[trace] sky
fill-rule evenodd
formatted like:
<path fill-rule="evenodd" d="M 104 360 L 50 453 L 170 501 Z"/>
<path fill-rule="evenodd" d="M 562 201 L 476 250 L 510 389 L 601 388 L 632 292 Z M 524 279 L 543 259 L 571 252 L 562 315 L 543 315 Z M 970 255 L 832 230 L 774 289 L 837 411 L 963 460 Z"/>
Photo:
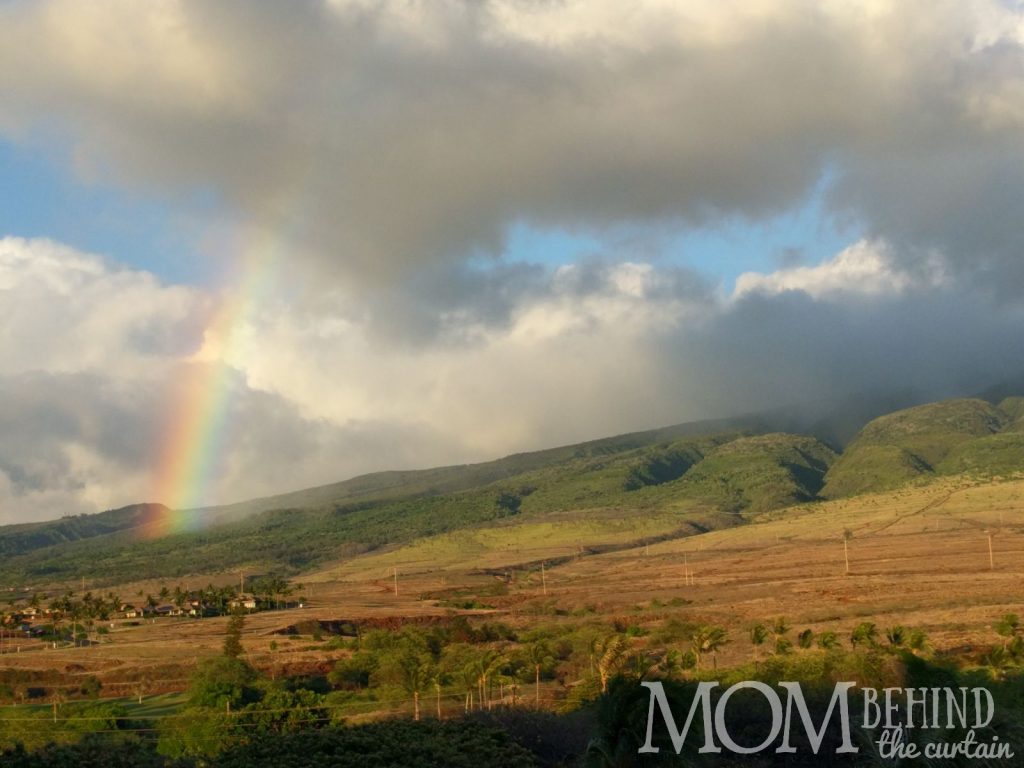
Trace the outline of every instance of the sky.
<path fill-rule="evenodd" d="M 0 0 L 0 524 L 48 519 L 150 500 L 181 508 L 234 501 L 340 480 L 367 471 L 463 462 L 673 423 L 897 389 L 936 398 L 976 392 L 1024 374 L 1024 5 L 1010 1 L 694 2 L 591 0 L 254 0 L 245 4 L 194 0 Z"/>

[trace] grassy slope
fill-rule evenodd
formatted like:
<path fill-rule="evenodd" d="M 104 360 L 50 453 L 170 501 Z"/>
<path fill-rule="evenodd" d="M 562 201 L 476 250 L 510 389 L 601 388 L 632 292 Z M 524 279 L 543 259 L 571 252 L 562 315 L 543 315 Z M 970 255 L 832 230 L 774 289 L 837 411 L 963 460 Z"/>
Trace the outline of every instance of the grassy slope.
<path fill-rule="evenodd" d="M 7 526 L 0 528 L 0 557 L 10 557 L 65 543 L 103 536 L 134 528 L 164 512 L 168 509 L 160 504 L 137 504 L 92 515 L 80 515 L 62 518 L 55 521 Z"/>
<path fill-rule="evenodd" d="M 598 450 L 561 453 L 557 462 L 470 490 L 393 501 L 340 503 L 317 508 L 273 510 L 236 523 L 152 541 L 137 541 L 130 531 L 85 541 L 63 544 L 0 563 L 0 579 L 17 582 L 69 580 L 81 576 L 112 581 L 140 575 L 177 576 L 239 566 L 295 571 L 369 551 L 461 530 L 500 528 L 510 547 L 514 538 L 549 536 L 554 547 L 612 545 L 736 524 L 735 511 L 755 512 L 812 497 L 832 453 L 812 438 L 782 435 L 735 439 L 735 434 L 682 439 L 659 445 L 615 451 L 607 443 Z M 628 490 L 631 472 L 666 454 L 707 455 L 679 479 Z M 500 505 L 500 498 L 516 499 L 518 509 Z"/>
<path fill-rule="evenodd" d="M 831 498 L 853 495 L 859 493 L 895 488 L 912 479 L 933 474 L 947 457 L 967 443 L 996 434 L 1007 424 L 1009 418 L 1002 410 L 985 401 L 974 399 L 959 399 L 915 407 L 881 417 L 869 423 L 835 463 L 828 473 L 822 495 Z"/>
<path fill-rule="evenodd" d="M 130 528 L 131 513 L 108 513 L 74 521 L 108 521 L 109 533 L 96 525 L 91 538 L 54 533 L 63 521 L 40 526 L 0 529 L 0 547 L 21 541 L 32 531 L 34 552 L 12 548 L 0 562 L 0 583 L 54 583 L 85 577 L 110 583 L 129 577 L 173 577 L 242 567 L 296 572 L 372 551 L 382 551 L 429 540 L 436 556 L 457 559 L 461 548 L 473 549 L 479 541 L 513 550 L 519 541 L 547 541 L 552 552 L 570 552 L 581 546 L 615 546 L 737 525 L 753 515 L 819 498 L 888 489 L 937 472 L 1009 475 L 1024 467 L 1024 433 L 1009 431 L 1024 408 L 1024 398 L 1005 400 L 1003 411 L 981 400 L 955 400 L 900 411 L 870 422 L 840 458 L 812 437 L 776 433 L 740 436 L 733 432 L 692 436 L 698 426 L 685 425 L 511 457 L 484 464 L 411 472 L 382 473 L 278 498 L 275 503 L 296 502 L 296 506 L 276 508 L 199 532 L 142 542 Z M 213 519 L 230 518 L 236 511 L 213 510 Z"/>
<path fill-rule="evenodd" d="M 816 498 L 827 470 L 836 458 L 834 452 L 813 438 L 787 434 L 769 434 L 735 440 L 715 448 L 680 480 L 686 495 L 706 499 L 727 510 L 754 514 Z"/>

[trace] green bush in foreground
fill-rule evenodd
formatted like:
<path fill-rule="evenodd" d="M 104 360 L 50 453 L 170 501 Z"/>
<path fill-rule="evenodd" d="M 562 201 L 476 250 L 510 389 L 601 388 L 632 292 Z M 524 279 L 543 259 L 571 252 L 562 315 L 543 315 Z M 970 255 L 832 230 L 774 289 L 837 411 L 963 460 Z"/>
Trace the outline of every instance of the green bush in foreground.
<path fill-rule="evenodd" d="M 216 768 L 250 768 L 254 766 L 295 765 L 300 754 L 304 765 L 370 768 L 482 768 L 536 768 L 538 764 L 529 751 L 515 744 L 503 731 L 465 720 L 439 722 L 398 720 L 371 724 L 355 728 L 328 729 L 261 738 L 223 754 L 212 765 Z"/>

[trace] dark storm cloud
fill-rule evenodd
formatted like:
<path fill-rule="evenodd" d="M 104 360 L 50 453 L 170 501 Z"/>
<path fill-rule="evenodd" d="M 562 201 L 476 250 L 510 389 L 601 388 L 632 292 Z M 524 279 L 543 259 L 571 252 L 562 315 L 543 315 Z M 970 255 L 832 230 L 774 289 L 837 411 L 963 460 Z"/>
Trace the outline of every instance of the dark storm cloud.
<path fill-rule="evenodd" d="M 462 2 L 214 3 L 185 0 L 145 4 L 52 1 L 4 7 L 0 52 L 0 123 L 15 132 L 56 119 L 82 169 L 168 196 L 200 187 L 217 190 L 244 221 L 287 233 L 296 247 L 322 265 L 369 284 L 409 283 L 432 265 L 458 263 L 477 253 L 500 254 L 506 227 L 514 220 L 600 229 L 622 222 L 701 224 L 726 216 L 760 218 L 784 211 L 808 193 L 827 170 L 834 177 L 836 206 L 902 247 L 900 253 L 937 248 L 961 271 L 1019 277 L 1014 222 L 1020 220 L 1024 76 L 1019 13 L 997 3 L 911 2 L 875 5 L 791 2 L 744 4 Z"/>

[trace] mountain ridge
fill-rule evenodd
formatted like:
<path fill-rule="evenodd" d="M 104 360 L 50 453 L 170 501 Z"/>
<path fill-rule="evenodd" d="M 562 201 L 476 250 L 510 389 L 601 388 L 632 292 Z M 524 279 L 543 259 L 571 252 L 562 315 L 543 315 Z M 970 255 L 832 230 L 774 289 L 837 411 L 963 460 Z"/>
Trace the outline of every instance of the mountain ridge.
<path fill-rule="evenodd" d="M 958 472 L 995 476 L 1024 471 L 1024 432 L 1014 430 L 1024 412 L 1024 398 L 1012 397 L 995 404 L 978 399 L 960 398 L 901 409 L 869 420 L 840 453 L 814 435 L 781 432 L 772 426 L 786 422 L 786 413 L 693 422 L 512 455 L 488 462 L 427 469 L 373 473 L 310 489 L 205 510 L 207 529 L 141 541 L 138 530 L 148 515 L 170 513 L 163 505 L 133 505 L 99 514 L 0 528 L 0 580 L 18 582 L 86 574 L 113 579 L 129 574 L 156 573 L 167 576 L 254 563 L 273 571 L 296 572 L 326 562 L 458 529 L 569 520 L 587 536 L 614 527 L 637 525 L 651 535 L 743 524 L 763 513 L 816 500 L 863 493 Z"/>

